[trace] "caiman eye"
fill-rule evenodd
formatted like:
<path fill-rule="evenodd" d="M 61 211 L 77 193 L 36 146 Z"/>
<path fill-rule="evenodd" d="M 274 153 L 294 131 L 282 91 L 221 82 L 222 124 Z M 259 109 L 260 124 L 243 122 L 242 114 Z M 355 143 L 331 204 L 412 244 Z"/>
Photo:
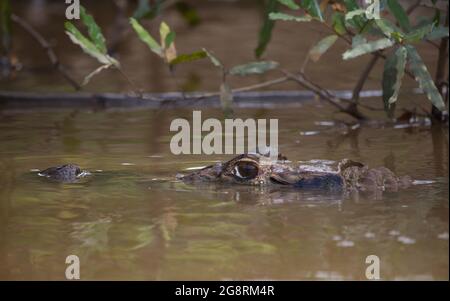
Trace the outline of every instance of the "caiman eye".
<path fill-rule="evenodd" d="M 239 162 L 234 166 L 233 173 L 238 178 L 247 180 L 255 178 L 258 174 L 259 169 L 257 165 L 255 163 L 249 162 Z"/>

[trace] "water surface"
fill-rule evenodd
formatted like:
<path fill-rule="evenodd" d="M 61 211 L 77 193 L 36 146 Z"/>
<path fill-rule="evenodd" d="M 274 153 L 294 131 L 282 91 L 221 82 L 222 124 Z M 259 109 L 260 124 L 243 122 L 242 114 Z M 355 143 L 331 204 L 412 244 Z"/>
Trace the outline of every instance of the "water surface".
<path fill-rule="evenodd" d="M 73 253 L 81 258 L 81 279 L 145 279 L 150 280 L 209 279 L 365 279 L 365 257 L 374 253 L 381 259 L 381 278 L 386 279 L 448 279 L 449 264 L 448 151 L 448 129 L 432 129 L 429 125 L 413 126 L 365 126 L 352 130 L 344 125 L 334 123 L 329 110 L 313 102 L 295 108 L 275 109 L 237 109 L 236 116 L 242 118 L 279 118 L 280 149 L 294 163 L 315 159 L 338 160 L 349 157 L 372 166 L 386 165 L 400 175 L 410 175 L 417 180 L 431 180 L 432 184 L 415 186 L 399 193 L 385 193 L 381 200 L 368 197 L 345 198 L 340 195 L 256 187 L 194 187 L 175 181 L 176 172 L 230 158 L 226 156 L 173 156 L 169 150 L 171 120 L 178 117 L 191 118 L 193 109 L 123 112 L 91 112 L 73 111 L 0 114 L 0 279 L 65 280 L 65 257 Z M 95 175 L 75 185 L 51 183 L 37 176 L 35 170 L 74 161 Z M 220 110 L 204 109 L 202 117 L 222 117 Z"/>

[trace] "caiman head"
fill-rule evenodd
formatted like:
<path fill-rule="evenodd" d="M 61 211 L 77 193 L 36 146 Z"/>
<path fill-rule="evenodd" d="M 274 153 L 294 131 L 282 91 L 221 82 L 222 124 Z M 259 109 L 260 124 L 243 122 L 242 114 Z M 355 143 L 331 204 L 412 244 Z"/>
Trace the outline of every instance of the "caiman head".
<path fill-rule="evenodd" d="M 90 173 L 84 171 L 78 166 L 74 164 L 66 164 L 61 166 L 51 167 L 46 169 L 39 172 L 38 175 L 42 176 L 55 181 L 66 183 L 70 183 L 77 182 L 81 178 Z"/>
<path fill-rule="evenodd" d="M 220 162 L 185 175 L 179 175 L 178 178 L 185 182 L 200 182 L 229 183 L 251 185 L 267 185 L 271 184 L 280 185 L 286 185 L 304 188 L 317 188 L 340 189 L 345 185 L 343 179 L 338 173 L 328 172 L 319 172 L 307 170 L 302 170 L 301 168 L 292 166 L 285 156 L 279 155 L 277 160 L 273 161 L 269 157 L 259 154 L 242 154 L 224 163 Z"/>
<path fill-rule="evenodd" d="M 286 157 L 280 155 L 278 159 L 274 161 L 265 155 L 257 154 L 242 154 L 226 162 L 214 164 L 186 175 L 181 175 L 177 177 L 185 182 L 209 183 L 230 183 L 252 185 L 270 185 L 287 186 L 305 189 L 315 189 L 333 191 L 366 191 L 373 192 L 396 191 L 400 188 L 407 188 L 412 184 L 412 180 L 409 176 L 398 177 L 390 170 L 385 167 L 381 167 L 371 168 L 361 163 L 347 159 L 344 159 L 337 163 L 336 170 L 330 170 L 310 169 L 300 166 L 295 167 L 288 161 Z"/>

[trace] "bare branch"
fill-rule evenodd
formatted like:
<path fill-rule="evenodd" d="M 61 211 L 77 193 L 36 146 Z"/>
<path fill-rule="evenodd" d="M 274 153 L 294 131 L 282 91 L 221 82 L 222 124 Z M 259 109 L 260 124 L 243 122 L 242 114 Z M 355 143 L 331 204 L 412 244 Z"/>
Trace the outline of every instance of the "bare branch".
<path fill-rule="evenodd" d="M 59 71 L 66 80 L 68 82 L 72 85 L 75 90 L 81 90 L 81 86 L 69 75 L 65 69 L 60 63 L 58 58 L 53 50 L 51 46 L 43 36 L 38 32 L 28 23 L 24 20 L 18 16 L 14 14 L 11 15 L 11 20 L 23 28 L 27 32 L 46 50 L 48 58 L 55 69 Z"/>
<path fill-rule="evenodd" d="M 409 15 L 416 9 L 420 6 L 421 2 L 421 0 L 418 0 L 407 9 L 406 13 Z"/>
<path fill-rule="evenodd" d="M 133 90 L 133 94 L 134 92 L 139 98 L 143 98 L 143 91 L 136 86 L 132 81 L 123 71 L 119 66 L 118 68 L 116 68 L 122 76 L 128 83 Z M 152 99 L 153 101 L 153 98 Z"/>
<path fill-rule="evenodd" d="M 347 107 L 342 104 L 342 100 L 331 93 L 327 90 L 310 81 L 301 73 L 297 74 L 293 74 L 287 71 L 282 71 L 289 79 L 293 80 L 301 85 L 305 88 L 313 92 L 337 108 L 342 112 L 346 113 L 359 120 L 367 120 L 367 117 L 357 110 L 357 108 L 351 104 Z"/>

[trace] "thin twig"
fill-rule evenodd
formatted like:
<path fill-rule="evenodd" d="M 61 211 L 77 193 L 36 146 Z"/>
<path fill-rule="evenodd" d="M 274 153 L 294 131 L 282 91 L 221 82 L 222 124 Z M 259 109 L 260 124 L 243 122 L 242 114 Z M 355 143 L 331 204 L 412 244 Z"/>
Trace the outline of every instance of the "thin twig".
<path fill-rule="evenodd" d="M 355 105 L 358 104 L 360 93 L 369 75 L 379 58 L 379 56 L 372 56 L 371 60 L 369 62 L 363 71 L 353 91 L 352 96 L 352 101 Z"/>
<path fill-rule="evenodd" d="M 416 2 L 407 9 L 406 13 L 409 15 L 416 9 L 420 6 L 421 2 L 421 0 L 417 0 Z"/>
<path fill-rule="evenodd" d="M 356 107 L 350 106 L 352 105 L 346 107 L 342 104 L 342 100 L 331 93 L 327 90 L 322 88 L 316 84 L 306 79 L 304 75 L 300 73 L 298 74 L 294 74 L 284 70 L 282 71 L 289 79 L 293 80 L 301 85 L 305 88 L 310 90 L 337 108 L 342 112 L 346 113 L 359 120 L 367 120 L 367 117 L 358 111 Z"/>
<path fill-rule="evenodd" d="M 65 69 L 60 63 L 58 58 L 52 48 L 52 47 L 42 35 L 38 32 L 28 23 L 24 20 L 18 16 L 14 14 L 11 15 L 11 20 L 18 24 L 34 38 L 46 51 L 49 59 L 54 68 L 58 70 L 67 81 L 72 85 L 75 90 L 81 90 L 81 86 L 69 75 Z"/>
<path fill-rule="evenodd" d="M 310 55 L 311 49 L 315 46 L 311 46 L 309 49 L 307 54 L 302 64 L 301 69 L 300 69 L 302 73 L 305 72 L 306 67 L 310 60 Z"/>
<path fill-rule="evenodd" d="M 254 90 L 266 87 L 277 84 L 285 82 L 289 80 L 289 78 L 287 77 L 281 77 L 276 79 L 270 80 L 265 82 L 252 85 L 244 87 L 238 88 L 231 91 L 233 92 L 242 92 Z"/>
<path fill-rule="evenodd" d="M 283 77 L 282 77 L 271 80 L 256 84 L 235 89 L 232 90 L 232 93 L 250 91 L 259 89 L 286 82 L 290 80 L 290 78 L 286 76 L 285 76 Z M 213 92 L 209 93 L 205 93 L 191 96 L 187 96 L 187 99 L 199 99 L 213 97 L 219 96 L 221 94 L 218 92 Z"/>
<path fill-rule="evenodd" d="M 426 8 L 434 10 L 438 9 L 439 10 L 442 12 L 445 12 L 445 10 L 441 8 L 437 7 L 433 5 L 423 4 L 425 3 L 421 4 L 420 3 L 420 7 Z"/>
<path fill-rule="evenodd" d="M 141 90 L 141 89 L 138 88 L 132 81 L 123 71 L 120 67 L 115 68 L 117 69 L 122 76 L 123 77 L 124 77 L 133 90 L 133 94 L 134 92 L 139 98 L 143 98 L 143 94 Z"/>
<path fill-rule="evenodd" d="M 298 83 L 297 79 L 293 79 L 292 76 L 285 76 L 277 78 L 271 80 L 256 84 L 235 89 L 232 90 L 233 93 L 251 91 L 290 81 L 293 81 Z M 217 92 L 212 92 L 210 93 L 206 93 L 188 96 L 185 98 L 188 100 L 196 100 L 213 97 L 217 97 L 221 94 Z M 321 90 L 327 97 L 336 98 L 330 92 L 322 88 L 316 84 L 309 80 L 307 80 L 304 75 L 303 78 L 315 89 L 309 89 L 313 91 L 313 92 Z M 383 111 L 384 109 L 377 108 L 360 103 L 359 106 L 367 109 L 373 111 Z M 339 98 L 338 101 L 352 103 L 352 101 L 348 99 L 343 99 Z"/>
<path fill-rule="evenodd" d="M 431 45 L 437 49 L 439 49 L 440 45 L 437 43 L 431 40 L 425 40 L 427 43 Z"/>

